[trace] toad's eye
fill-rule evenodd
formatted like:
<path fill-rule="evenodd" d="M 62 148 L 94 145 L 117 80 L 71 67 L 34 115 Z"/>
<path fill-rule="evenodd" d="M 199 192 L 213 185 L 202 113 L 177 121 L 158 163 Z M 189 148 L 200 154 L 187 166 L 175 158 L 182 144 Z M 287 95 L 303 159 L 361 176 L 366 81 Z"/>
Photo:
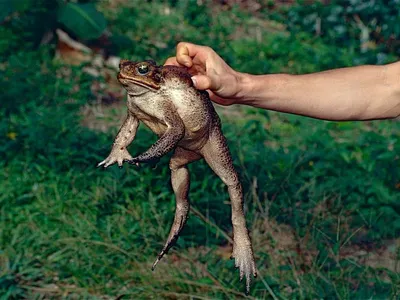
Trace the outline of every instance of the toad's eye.
<path fill-rule="evenodd" d="M 138 66 L 138 69 L 137 67 L 139 74 L 144 75 L 148 73 L 149 72 L 149 68 L 148 65 L 143 64 L 143 65 Z"/>

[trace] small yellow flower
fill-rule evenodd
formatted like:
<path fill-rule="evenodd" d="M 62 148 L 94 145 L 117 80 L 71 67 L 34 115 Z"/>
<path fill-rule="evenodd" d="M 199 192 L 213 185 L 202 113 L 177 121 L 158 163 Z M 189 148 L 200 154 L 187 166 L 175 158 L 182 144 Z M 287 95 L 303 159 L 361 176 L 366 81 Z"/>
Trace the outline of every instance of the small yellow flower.
<path fill-rule="evenodd" d="M 16 132 L 8 132 L 7 135 L 8 138 L 12 140 L 15 140 L 17 136 Z"/>
<path fill-rule="evenodd" d="M 314 164 L 314 162 L 313 161 L 309 161 L 309 166 L 313 166 Z"/>

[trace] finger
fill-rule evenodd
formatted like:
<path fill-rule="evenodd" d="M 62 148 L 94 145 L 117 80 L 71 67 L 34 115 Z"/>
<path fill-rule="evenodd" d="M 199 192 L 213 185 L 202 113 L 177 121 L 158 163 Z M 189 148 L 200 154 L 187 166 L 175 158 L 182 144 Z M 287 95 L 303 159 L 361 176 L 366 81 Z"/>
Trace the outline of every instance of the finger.
<path fill-rule="evenodd" d="M 194 44 L 185 42 L 181 42 L 177 45 L 177 49 L 176 58 L 178 63 L 187 67 L 191 67 L 193 65 L 193 61 L 192 58 L 196 57 L 196 59 L 200 62 L 205 63 L 206 60 L 209 54 L 213 51 L 211 48 L 204 46 Z"/>
<path fill-rule="evenodd" d="M 191 78 L 193 82 L 195 87 L 198 89 L 203 90 L 209 89 L 211 86 L 211 81 L 209 77 L 204 75 L 195 75 L 197 76 L 192 76 Z"/>
<path fill-rule="evenodd" d="M 235 103 L 232 99 L 228 99 L 222 98 L 213 93 L 212 91 L 208 90 L 209 96 L 212 101 L 218 104 L 223 106 L 227 106 L 231 105 Z"/>
<path fill-rule="evenodd" d="M 104 164 L 104 168 L 106 168 L 116 163 L 117 161 L 118 160 L 112 158 L 107 160 L 105 166 Z"/>
<path fill-rule="evenodd" d="M 190 55 L 189 48 L 188 48 L 190 44 L 189 43 L 181 42 L 177 44 L 176 56 L 177 62 L 187 67 L 191 67 L 193 64 L 192 60 Z"/>
<path fill-rule="evenodd" d="M 167 65 L 182 66 L 177 62 L 176 57 L 170 57 L 165 61 L 164 66 Z"/>
<path fill-rule="evenodd" d="M 124 159 L 124 162 L 126 162 L 133 165 L 137 165 L 138 162 L 134 159 L 136 158 L 131 158 L 133 159 Z"/>
<path fill-rule="evenodd" d="M 192 75 L 192 80 L 194 83 L 196 88 L 203 90 L 209 89 L 215 91 L 219 89 L 220 85 L 220 81 L 218 76 L 214 70 L 211 67 L 207 74 L 205 74 L 200 71 L 193 76 Z"/>

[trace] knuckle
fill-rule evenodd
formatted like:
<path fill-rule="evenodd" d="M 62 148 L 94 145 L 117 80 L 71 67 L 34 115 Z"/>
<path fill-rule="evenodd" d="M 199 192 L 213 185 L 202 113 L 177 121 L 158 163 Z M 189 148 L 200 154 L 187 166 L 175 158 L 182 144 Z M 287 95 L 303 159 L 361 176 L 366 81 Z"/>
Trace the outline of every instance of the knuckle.
<path fill-rule="evenodd" d="M 208 52 L 214 52 L 214 51 L 211 47 L 207 46 L 203 46 L 206 47 L 204 49 Z"/>
<path fill-rule="evenodd" d="M 184 47 L 186 43 L 184 42 L 180 42 L 178 43 L 176 48 L 178 49 Z"/>

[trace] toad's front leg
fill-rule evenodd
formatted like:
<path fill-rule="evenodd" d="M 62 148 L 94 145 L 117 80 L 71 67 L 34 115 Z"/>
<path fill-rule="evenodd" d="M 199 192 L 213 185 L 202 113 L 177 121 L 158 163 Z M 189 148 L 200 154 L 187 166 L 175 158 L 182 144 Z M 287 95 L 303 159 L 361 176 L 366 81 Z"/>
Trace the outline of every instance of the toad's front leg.
<path fill-rule="evenodd" d="M 257 274 L 255 263 L 251 242 L 246 224 L 243 208 L 243 199 L 242 188 L 237 174 L 234 168 L 227 144 L 224 136 L 219 128 L 215 127 L 209 136 L 209 140 L 202 148 L 201 153 L 209 165 L 213 170 L 222 180 L 227 185 L 231 202 L 233 233 L 233 249 L 232 256 L 235 260 L 235 266 L 239 268 L 241 281 L 244 275 L 246 278 L 246 292 L 249 293 L 252 274 L 255 278 Z"/>
<path fill-rule="evenodd" d="M 108 157 L 97 165 L 98 167 L 103 166 L 106 168 L 114 163 L 118 163 L 121 168 L 124 161 L 132 159 L 132 157 L 127 150 L 127 146 L 134 140 L 137 130 L 139 123 L 138 119 L 134 116 L 128 111 L 128 114 L 116 137 L 114 142 L 112 148 L 111 152 Z"/>
<path fill-rule="evenodd" d="M 178 143 L 184 136 L 185 132 L 185 128 L 182 120 L 178 114 L 177 114 L 172 106 L 165 104 L 164 107 L 164 117 L 162 121 L 167 125 L 167 130 L 148 150 L 141 154 L 136 157 L 126 160 L 128 163 L 135 164 L 142 162 L 152 162 L 157 161 L 163 156 L 176 147 Z"/>
<path fill-rule="evenodd" d="M 190 186 L 189 173 L 188 169 L 186 165 L 201 158 L 201 156 L 194 152 L 178 147 L 170 161 L 171 179 L 172 187 L 174 191 L 176 199 L 176 207 L 175 216 L 167 241 L 158 256 L 152 267 L 153 271 L 157 264 L 173 245 L 179 237 L 179 234 L 183 227 L 187 219 L 190 205 L 188 198 L 189 186 Z"/>

